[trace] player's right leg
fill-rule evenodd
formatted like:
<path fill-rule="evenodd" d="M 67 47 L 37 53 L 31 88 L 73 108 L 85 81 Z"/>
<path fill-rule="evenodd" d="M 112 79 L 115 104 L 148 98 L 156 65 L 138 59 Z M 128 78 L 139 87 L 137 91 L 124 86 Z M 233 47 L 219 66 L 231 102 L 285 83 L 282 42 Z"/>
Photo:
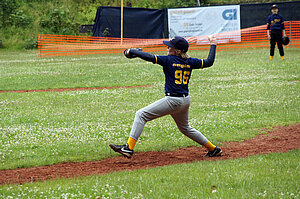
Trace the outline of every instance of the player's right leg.
<path fill-rule="evenodd" d="M 274 52 L 276 43 L 276 39 L 274 34 L 271 34 L 270 45 L 270 58 L 271 62 L 274 56 Z"/>
<path fill-rule="evenodd" d="M 115 151 L 121 154 L 126 157 L 130 158 L 132 156 L 134 148 L 143 130 L 146 123 L 147 122 L 157 118 L 160 117 L 167 115 L 175 111 L 180 107 L 182 103 L 179 98 L 177 99 L 169 97 L 165 97 L 141 109 L 136 112 L 135 119 L 133 123 L 131 131 L 130 136 L 127 143 L 124 145 L 118 145 L 110 144 L 110 147 Z"/>
<path fill-rule="evenodd" d="M 130 149 L 129 150 L 128 144 L 123 145 L 119 145 L 112 144 L 108 145 L 116 152 L 117 152 L 128 158 L 131 158 L 133 154 L 134 151 Z"/>
<path fill-rule="evenodd" d="M 136 112 L 135 119 L 131 130 L 130 137 L 136 140 L 138 140 L 143 130 L 146 123 L 154 119 L 167 115 L 171 113 L 175 110 L 180 107 L 181 103 L 182 102 L 174 100 L 169 97 L 165 97 L 141 109 Z"/>
<path fill-rule="evenodd" d="M 282 40 L 282 33 L 278 33 L 277 38 L 277 44 L 282 61 L 283 59 L 284 61 L 284 52 Z"/>

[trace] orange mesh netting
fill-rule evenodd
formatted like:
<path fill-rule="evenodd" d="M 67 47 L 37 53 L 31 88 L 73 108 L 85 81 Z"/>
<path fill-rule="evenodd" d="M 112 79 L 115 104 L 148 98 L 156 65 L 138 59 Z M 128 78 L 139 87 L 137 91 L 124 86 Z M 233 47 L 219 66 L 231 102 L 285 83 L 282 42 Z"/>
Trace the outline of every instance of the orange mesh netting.
<path fill-rule="evenodd" d="M 162 41 L 167 39 L 143 39 L 123 38 L 122 40 L 119 38 L 103 37 L 81 36 L 62 35 L 40 34 L 38 39 L 39 57 L 41 57 L 75 55 L 99 54 L 116 53 L 123 53 L 124 49 L 131 48 L 135 48 L 139 47 L 144 49 L 142 50 L 148 52 L 161 51 L 165 51 L 166 47 L 162 43 Z M 262 25 L 260 26 L 248 28 L 237 31 L 228 32 L 216 34 L 218 45 L 218 50 L 223 50 L 245 48 L 269 47 L 269 42 L 267 35 L 266 25 Z M 290 39 L 290 44 L 286 47 L 298 48 L 300 44 L 300 21 L 285 21 L 286 34 Z M 199 36 L 193 37 L 186 38 L 190 44 L 189 50 L 205 50 L 209 49 L 207 36 Z"/>

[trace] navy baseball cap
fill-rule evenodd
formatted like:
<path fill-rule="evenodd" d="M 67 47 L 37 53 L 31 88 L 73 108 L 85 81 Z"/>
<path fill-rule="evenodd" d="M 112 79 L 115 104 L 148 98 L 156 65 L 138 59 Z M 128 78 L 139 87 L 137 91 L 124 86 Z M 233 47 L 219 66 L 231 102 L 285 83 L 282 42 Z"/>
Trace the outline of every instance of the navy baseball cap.
<path fill-rule="evenodd" d="M 272 5 L 271 9 L 278 9 L 278 7 L 275 3 L 274 5 Z"/>
<path fill-rule="evenodd" d="M 189 43 L 182 37 L 178 36 L 176 36 L 169 41 L 163 41 L 163 44 L 167 45 L 166 46 L 175 48 L 179 50 L 180 50 L 185 53 L 186 52 L 187 52 L 189 47 Z"/>

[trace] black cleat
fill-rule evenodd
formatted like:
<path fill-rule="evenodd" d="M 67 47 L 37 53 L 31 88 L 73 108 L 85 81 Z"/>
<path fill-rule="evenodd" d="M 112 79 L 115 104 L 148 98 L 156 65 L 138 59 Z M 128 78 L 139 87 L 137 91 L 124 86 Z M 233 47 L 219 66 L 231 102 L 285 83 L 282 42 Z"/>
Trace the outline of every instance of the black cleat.
<path fill-rule="evenodd" d="M 133 154 L 134 151 L 129 149 L 128 144 L 123 145 L 119 145 L 111 144 L 109 146 L 116 152 L 117 152 L 128 158 L 131 158 Z"/>
<path fill-rule="evenodd" d="M 205 156 L 206 157 L 212 157 L 221 156 L 222 151 L 221 148 L 220 149 L 217 145 L 216 147 L 213 151 L 209 151 Z"/>

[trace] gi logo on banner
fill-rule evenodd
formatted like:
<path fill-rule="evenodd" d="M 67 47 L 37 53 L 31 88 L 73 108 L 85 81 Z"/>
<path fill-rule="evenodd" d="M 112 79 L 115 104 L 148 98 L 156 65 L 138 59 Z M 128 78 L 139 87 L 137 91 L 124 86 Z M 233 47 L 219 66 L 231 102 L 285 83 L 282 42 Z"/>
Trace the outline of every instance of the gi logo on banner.
<path fill-rule="evenodd" d="M 237 20 L 237 9 L 227 9 L 223 11 L 222 16 L 224 20 Z"/>

